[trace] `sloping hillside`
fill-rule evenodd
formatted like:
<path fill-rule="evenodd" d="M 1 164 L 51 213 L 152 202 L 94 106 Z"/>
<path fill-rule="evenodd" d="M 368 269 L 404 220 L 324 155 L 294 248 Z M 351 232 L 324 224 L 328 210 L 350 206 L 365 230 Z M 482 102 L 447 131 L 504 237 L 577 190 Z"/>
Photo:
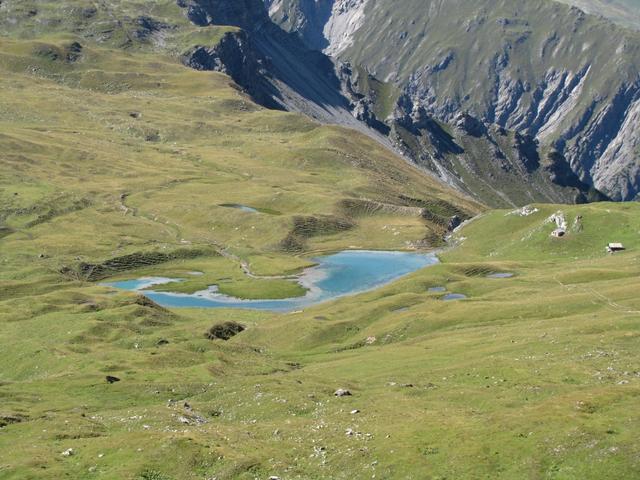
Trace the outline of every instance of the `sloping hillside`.
<path fill-rule="evenodd" d="M 534 205 L 524 209 L 492 211 L 434 179 L 361 132 L 315 122 L 303 115 L 263 108 L 227 75 L 184 65 L 197 47 L 216 48 L 224 38 L 241 32 L 240 25 L 196 25 L 185 14 L 189 2 L 158 1 L 2 1 L 0 8 L 0 348 L 0 479 L 5 480 L 77 480 L 291 479 L 554 478 L 589 480 L 634 478 L 639 467 L 639 342 L 640 207 L 636 204 Z M 191 293 L 211 288 L 242 298 L 287 298 L 305 293 L 290 277 L 323 253 L 346 249 L 438 251 L 442 262 L 379 289 L 288 313 L 241 310 L 164 308 L 140 294 L 114 290 L 100 282 L 150 277 L 185 279 L 166 288 Z M 461 144 L 474 123 L 463 117 L 449 135 Z M 551 238 L 559 210 L 568 225 L 564 238 Z M 528 143 L 513 133 L 489 130 L 501 142 Z M 611 256 L 604 251 L 606 242 L 623 242 L 628 250 Z M 457 301 L 446 300 L 449 293 L 467 296 Z M 351 395 L 335 396 L 337 389 L 348 389 Z"/>
<path fill-rule="evenodd" d="M 365 134 L 478 201 L 494 206 L 523 205 L 532 201 L 581 202 L 602 198 L 573 174 L 564 158 L 547 149 L 540 149 L 533 139 L 514 136 L 512 132 L 477 130 L 462 116 L 449 125 L 439 123 L 419 108 L 414 110 L 410 104 L 390 122 L 384 121 L 397 97 L 397 90 L 358 69 L 339 63 L 317 51 L 312 51 L 295 35 L 288 34 L 270 20 L 261 0 L 239 2 L 194 0 L 175 3 L 169 0 L 148 4 L 115 2 L 97 5 L 87 0 L 60 3 L 40 2 L 32 5 L 20 1 L 8 0 L 0 5 L 4 15 L 0 19 L 0 27 L 8 36 L 38 40 L 52 36 L 65 37 L 82 45 L 87 42 L 125 50 L 154 52 L 170 56 L 197 70 L 226 73 L 256 102 L 269 108 L 301 113 L 323 123 L 345 126 Z"/>
<path fill-rule="evenodd" d="M 640 2 L 637 0 L 559 0 L 572 5 L 574 5 L 591 14 L 603 16 L 623 26 L 637 30 L 640 29 Z"/>
<path fill-rule="evenodd" d="M 295 31 L 314 48 L 323 48 L 356 65 L 360 65 L 381 81 L 390 83 L 394 88 L 393 98 L 385 101 L 395 106 L 387 111 L 395 117 L 403 117 L 421 109 L 441 121 L 451 122 L 462 113 L 467 113 L 486 124 L 492 124 L 534 136 L 544 145 L 552 146 L 565 156 L 581 179 L 616 199 L 633 199 L 640 189 L 636 131 L 639 100 L 640 34 L 614 25 L 606 20 L 553 1 L 532 2 L 517 0 L 467 2 L 458 0 L 430 1 L 410 0 L 400 3 L 389 1 L 336 1 L 316 2 L 281 0 L 268 3 L 272 18 L 288 30 Z M 332 26 L 338 24 L 344 27 L 337 33 Z"/>

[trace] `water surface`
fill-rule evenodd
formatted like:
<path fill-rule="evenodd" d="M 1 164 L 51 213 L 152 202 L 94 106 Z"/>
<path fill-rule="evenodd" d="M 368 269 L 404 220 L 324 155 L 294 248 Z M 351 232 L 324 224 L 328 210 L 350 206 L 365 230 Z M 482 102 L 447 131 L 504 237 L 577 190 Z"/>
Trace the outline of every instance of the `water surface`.
<path fill-rule="evenodd" d="M 453 301 L 460 300 L 468 298 L 466 295 L 462 294 L 454 293 L 449 293 L 441 298 L 445 301 Z"/>
<path fill-rule="evenodd" d="M 296 310 L 329 300 L 378 288 L 408 274 L 439 262 L 435 254 L 425 254 L 402 252 L 374 251 L 344 251 L 339 253 L 314 259 L 317 265 L 305 270 L 300 276 L 298 281 L 309 290 L 306 295 L 297 298 L 274 300 L 244 300 L 219 293 L 217 286 L 211 286 L 208 290 L 187 294 L 142 290 L 154 286 L 180 280 L 161 277 L 148 277 L 120 282 L 107 283 L 103 285 L 133 291 L 139 291 L 160 305 L 170 307 L 235 308 L 281 311 L 289 311 Z"/>
<path fill-rule="evenodd" d="M 239 204 L 220 204 L 221 207 L 238 209 L 245 212 L 250 213 L 261 213 L 256 209 L 245 205 Z"/>
<path fill-rule="evenodd" d="M 504 273 L 503 273 L 498 272 L 487 275 L 487 278 L 496 279 L 502 279 L 511 278 L 515 276 L 515 274 L 513 273 L 504 272 Z"/>

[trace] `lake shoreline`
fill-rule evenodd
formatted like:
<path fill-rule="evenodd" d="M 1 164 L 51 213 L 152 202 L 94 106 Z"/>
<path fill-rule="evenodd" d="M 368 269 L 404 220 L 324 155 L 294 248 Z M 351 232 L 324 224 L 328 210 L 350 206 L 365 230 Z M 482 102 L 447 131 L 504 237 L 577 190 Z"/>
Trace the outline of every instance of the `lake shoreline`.
<path fill-rule="evenodd" d="M 440 262 L 436 254 L 398 251 L 346 250 L 330 255 L 312 258 L 315 265 L 307 268 L 293 278 L 308 291 L 304 296 L 280 299 L 242 299 L 220 293 L 218 285 L 212 285 L 207 289 L 190 294 L 158 291 L 149 288 L 158 285 L 181 281 L 183 280 L 164 277 L 145 277 L 135 280 L 107 283 L 101 285 L 141 293 L 162 306 L 172 308 L 227 308 L 281 311 L 291 311 L 315 305 L 339 298 L 368 292 L 384 286 L 409 274 Z"/>

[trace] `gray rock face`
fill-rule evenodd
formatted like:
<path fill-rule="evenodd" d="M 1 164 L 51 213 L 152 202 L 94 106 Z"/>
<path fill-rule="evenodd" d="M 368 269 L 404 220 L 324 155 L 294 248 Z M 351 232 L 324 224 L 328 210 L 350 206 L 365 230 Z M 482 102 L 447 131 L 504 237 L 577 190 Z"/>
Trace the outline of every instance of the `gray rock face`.
<path fill-rule="evenodd" d="M 559 144 L 566 144 L 566 154 L 575 170 L 610 194 L 614 200 L 632 200 L 640 191 L 640 165 L 638 145 L 640 141 L 638 130 L 640 123 L 640 81 L 630 85 L 621 85 L 613 99 L 595 114 L 588 115 L 598 107 L 595 100 L 585 114 L 585 128 L 578 132 L 570 131 L 560 137 Z"/>
<path fill-rule="evenodd" d="M 311 48 L 322 51 L 334 57 L 353 44 L 353 36 L 363 24 L 365 17 L 365 9 L 369 0 L 301 0 L 293 4 L 287 0 L 264 0 L 270 15 L 279 23 L 286 23 L 291 22 L 288 29 L 300 33 L 306 44 Z"/>
<path fill-rule="evenodd" d="M 266 66 L 267 60 L 258 54 L 251 44 L 249 39 L 244 31 L 227 33 L 217 45 L 210 47 L 199 46 L 193 49 L 185 55 L 184 62 L 187 66 L 199 70 L 206 70 L 217 71 L 229 75 L 237 84 L 241 85 L 256 102 L 269 108 L 276 109 L 283 108 L 273 98 L 277 91 L 269 81 L 268 72 Z"/>
<path fill-rule="evenodd" d="M 467 113 L 463 112 L 459 112 L 454 119 L 454 125 L 457 130 L 465 134 L 471 135 L 475 137 L 480 137 L 486 133 L 487 129 L 485 125 L 480 121 Z"/>
<path fill-rule="evenodd" d="M 636 148 L 638 141 L 636 132 L 639 125 L 640 91 L 637 83 L 630 85 L 622 84 L 610 99 L 592 99 L 584 105 L 579 104 L 590 68 L 585 68 L 578 72 L 549 70 L 534 90 L 509 77 L 498 76 L 496 99 L 483 114 L 487 122 L 492 122 L 512 130 L 525 132 L 536 137 L 540 142 L 554 146 L 564 153 L 576 173 L 586 182 L 606 192 L 615 200 L 630 200 L 638 193 L 640 180 L 640 165 Z M 435 103 L 434 113 L 447 119 L 456 107 L 452 104 L 439 106 Z"/>
<path fill-rule="evenodd" d="M 228 74 L 256 101 L 266 107 L 302 113 L 320 122 L 344 125 L 360 131 L 389 146 L 385 136 L 367 125 L 374 122 L 363 99 L 354 92 L 349 81 L 350 71 L 348 65 L 336 62 L 322 53 L 308 49 L 295 35 L 288 34 L 270 20 L 262 0 L 244 0 L 237 2 L 229 0 L 180 0 L 178 4 L 185 8 L 188 17 L 197 25 L 229 25 L 242 26 L 243 30 L 226 34 L 218 45 L 207 47 L 197 47 L 188 52 L 183 60 L 186 65 L 202 70 L 213 70 Z"/>
<path fill-rule="evenodd" d="M 542 169 L 538 152 L 538 143 L 530 135 L 510 134 L 505 130 L 496 129 L 485 119 L 464 111 L 459 103 L 438 112 L 438 100 L 425 80 L 435 72 L 445 71 L 456 63 L 457 53 L 449 51 L 433 66 L 414 73 L 389 110 L 382 106 L 389 98 L 389 87 L 363 69 L 310 49 L 306 43 L 312 41 L 327 51 L 337 51 L 350 44 L 367 2 L 363 0 L 320 0 L 298 4 L 305 14 L 297 16 L 296 27 L 305 30 L 305 42 L 298 34 L 286 32 L 270 20 L 262 0 L 243 0 L 239 2 L 228 0 L 179 0 L 190 19 L 199 26 L 222 23 L 243 27 L 240 31 L 227 33 L 217 45 L 195 47 L 184 55 L 185 65 L 202 70 L 213 70 L 228 74 L 257 102 L 267 107 L 303 113 L 320 122 L 338 124 L 359 130 L 429 171 L 447 183 L 493 206 L 510 206 L 539 201 L 571 202 L 581 198 L 591 198 L 588 194 L 589 186 L 579 181 L 554 184 L 555 176 Z M 338 36 L 328 35 L 325 27 L 330 22 L 344 27 Z M 266 1 L 272 13 L 282 7 L 284 0 Z M 438 115 L 454 124 L 452 129 L 439 120 Z"/>
<path fill-rule="evenodd" d="M 584 91 L 585 84 L 591 72 L 590 66 L 577 71 L 549 69 L 534 86 L 514 77 L 510 71 L 502 69 L 488 86 L 494 93 L 488 104 L 474 105 L 464 99 L 443 97 L 437 89 L 433 75 L 439 69 L 427 68 L 411 76 L 404 88 L 404 94 L 412 97 L 414 104 L 421 105 L 428 114 L 460 127 L 468 108 L 482 119 L 482 123 L 499 125 L 510 130 L 519 131 L 533 136 L 543 144 L 552 146 L 562 151 L 577 174 L 586 182 L 607 193 L 615 200 L 630 200 L 640 191 L 640 164 L 637 147 L 640 104 L 640 81 L 618 86 L 616 92 L 608 98 L 586 98 L 590 94 Z M 509 59 L 500 59 L 500 64 L 508 65 Z M 461 128 L 472 134 L 466 125 Z M 475 126 L 476 134 L 481 127 Z"/>
<path fill-rule="evenodd" d="M 391 135 L 397 148 L 417 163 L 433 171 L 450 184 L 494 206 L 512 206 L 535 202 L 568 203 L 607 200 L 605 196 L 584 182 L 573 172 L 564 156 L 554 150 L 555 156 L 545 153 L 548 149 L 541 146 L 536 138 L 525 133 L 514 132 L 493 124 L 485 122 L 464 111 L 454 112 L 450 127 L 436 119 L 421 102 L 421 97 L 413 92 L 400 96 L 391 120 Z"/>
<path fill-rule="evenodd" d="M 542 147 L 554 148 L 564 156 L 581 180 L 604 191 L 615 200 L 630 200 L 640 192 L 640 155 L 637 148 L 640 116 L 640 33 L 621 28 L 603 19 L 588 15 L 578 9 L 551 1 L 501 0 L 405 0 L 400 3 L 390 0 L 266 0 L 272 19 L 286 29 L 297 33 L 308 45 L 360 66 L 398 89 L 397 108 L 414 117 L 415 112 L 455 125 L 457 129 L 470 133 L 462 115 L 469 114 L 486 126 L 493 124 L 534 137 Z M 332 34 L 336 24 L 344 25 L 337 36 Z"/>
<path fill-rule="evenodd" d="M 225 25 L 236 26 L 245 29 L 259 29 L 261 25 L 269 23 L 269 19 L 267 13 L 264 9 L 261 0 L 236 0 L 232 1 L 224 0 L 177 0 L 178 5 L 186 9 L 188 18 L 197 25 L 204 26 L 213 24 L 218 25 Z"/>

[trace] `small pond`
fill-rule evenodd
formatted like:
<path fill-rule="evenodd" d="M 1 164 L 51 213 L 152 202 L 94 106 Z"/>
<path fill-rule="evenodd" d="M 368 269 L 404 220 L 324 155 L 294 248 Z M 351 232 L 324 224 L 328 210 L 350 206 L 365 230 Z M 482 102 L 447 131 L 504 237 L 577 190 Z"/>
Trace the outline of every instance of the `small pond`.
<path fill-rule="evenodd" d="M 435 286 L 437 287 L 432 287 L 428 288 L 428 292 L 431 293 L 439 293 L 446 292 L 446 288 L 441 286 Z"/>
<path fill-rule="evenodd" d="M 250 213 L 261 213 L 256 209 L 245 205 L 239 204 L 221 204 L 220 207 L 238 209 L 245 212 Z"/>
<path fill-rule="evenodd" d="M 462 294 L 455 293 L 451 293 L 442 297 L 442 300 L 447 301 L 451 301 L 460 300 L 468 298 L 466 295 Z"/>
<path fill-rule="evenodd" d="M 146 278 L 102 284 L 102 285 L 132 291 L 139 291 L 160 305 L 169 307 L 235 308 L 281 311 L 293 311 L 336 298 L 376 289 L 399 278 L 428 266 L 438 263 L 438 258 L 433 254 L 425 254 L 406 252 L 368 251 L 344 251 L 339 253 L 314 259 L 317 265 L 306 270 L 300 275 L 298 281 L 309 290 L 306 295 L 298 298 L 275 300 L 244 300 L 219 293 L 216 286 L 212 286 L 207 290 L 189 294 L 185 294 L 144 290 L 153 286 L 181 280 L 161 277 Z"/>
<path fill-rule="evenodd" d="M 515 274 L 513 273 L 504 272 L 504 273 L 503 273 L 498 272 L 487 275 L 487 278 L 496 279 L 502 279 L 511 278 L 515 276 Z"/>

